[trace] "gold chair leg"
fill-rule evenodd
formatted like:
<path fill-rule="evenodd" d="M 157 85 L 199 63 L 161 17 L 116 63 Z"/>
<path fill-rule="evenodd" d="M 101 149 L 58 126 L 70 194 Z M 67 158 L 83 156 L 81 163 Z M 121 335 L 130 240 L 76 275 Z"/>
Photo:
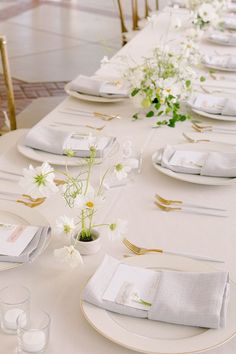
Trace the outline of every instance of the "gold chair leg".
<path fill-rule="evenodd" d="M 156 10 L 159 10 L 159 0 L 156 0 Z"/>
<path fill-rule="evenodd" d="M 10 71 L 9 63 L 6 45 L 6 40 L 5 36 L 0 36 L 0 50 L 2 63 L 4 80 L 6 88 L 8 101 L 8 110 L 10 122 L 10 128 L 11 130 L 15 130 L 17 128 L 16 123 L 15 105 L 14 98 L 14 93 L 13 88 Z"/>
<path fill-rule="evenodd" d="M 139 29 L 138 24 L 138 4 L 137 0 L 131 0 L 132 2 L 131 1 L 132 7 L 132 14 L 133 26 L 133 30 L 137 30 Z"/>
<path fill-rule="evenodd" d="M 149 15 L 149 7 L 148 0 L 145 0 L 145 17 L 146 19 Z"/>

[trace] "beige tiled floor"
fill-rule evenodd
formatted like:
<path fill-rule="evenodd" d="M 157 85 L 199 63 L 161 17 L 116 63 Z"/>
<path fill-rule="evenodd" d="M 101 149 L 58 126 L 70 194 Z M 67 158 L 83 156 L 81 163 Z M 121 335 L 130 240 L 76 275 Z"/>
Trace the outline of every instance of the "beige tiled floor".
<path fill-rule="evenodd" d="M 104 55 L 111 56 L 116 53 L 121 46 L 120 24 L 118 16 L 117 5 L 116 0 L 51 0 L 47 1 L 19 0 L 0 0 L 0 11 L 6 11 L 11 8 L 11 15 L 4 21 L 0 21 L 0 33 L 6 34 L 8 41 L 8 49 L 12 74 L 13 77 L 27 82 L 69 81 L 80 73 L 89 74 L 93 74 L 97 70 Z M 124 2 L 128 16 L 128 26 L 131 22 L 130 17 L 130 0 L 125 0 Z M 25 4 L 30 7 L 21 7 Z M 36 5 L 33 9 L 31 5 Z"/>

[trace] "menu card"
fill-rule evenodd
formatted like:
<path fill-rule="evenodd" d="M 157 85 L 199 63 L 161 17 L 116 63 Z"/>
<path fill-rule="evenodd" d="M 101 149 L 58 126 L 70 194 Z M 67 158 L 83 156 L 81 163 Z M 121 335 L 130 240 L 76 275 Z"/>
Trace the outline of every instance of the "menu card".
<path fill-rule="evenodd" d="M 152 304 L 157 287 L 159 281 L 160 273 L 152 270 L 138 267 L 131 266 L 124 264 L 120 264 L 118 267 L 102 297 L 104 301 L 115 302 L 127 306 L 143 310 L 149 310 L 149 305 L 147 304 Z"/>
<path fill-rule="evenodd" d="M 0 224 L 0 255 L 13 256 L 19 256 L 24 250 L 28 245 L 34 237 L 39 229 L 39 227 L 35 226 L 24 225 L 4 224 Z"/>

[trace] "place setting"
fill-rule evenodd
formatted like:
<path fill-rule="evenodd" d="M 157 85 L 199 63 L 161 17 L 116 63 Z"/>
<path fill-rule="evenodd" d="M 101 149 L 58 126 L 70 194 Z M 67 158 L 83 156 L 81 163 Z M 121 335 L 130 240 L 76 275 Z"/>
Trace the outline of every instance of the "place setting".
<path fill-rule="evenodd" d="M 87 101 L 105 103 L 113 103 L 122 101 L 128 98 L 129 96 L 127 88 L 122 80 L 117 78 L 111 79 L 104 79 L 97 77 L 92 77 L 81 75 L 80 76 L 66 85 L 65 88 L 66 93 L 71 96 L 78 99 Z"/>
<path fill-rule="evenodd" d="M 119 147 L 116 137 L 104 135 L 94 129 L 93 128 L 93 133 L 80 131 L 80 126 L 72 123 L 67 123 L 67 129 L 64 129 L 60 124 L 50 124 L 49 126 L 37 125 L 29 131 L 27 131 L 18 143 L 17 148 L 20 153 L 30 159 L 40 162 L 44 162 L 46 161 L 52 164 L 64 166 L 64 165 L 73 166 L 81 166 L 87 163 L 85 160 L 89 155 L 91 145 L 96 144 L 97 148 L 96 162 L 100 164 L 105 157 L 116 152 Z M 74 153 L 70 155 L 70 150 Z"/>

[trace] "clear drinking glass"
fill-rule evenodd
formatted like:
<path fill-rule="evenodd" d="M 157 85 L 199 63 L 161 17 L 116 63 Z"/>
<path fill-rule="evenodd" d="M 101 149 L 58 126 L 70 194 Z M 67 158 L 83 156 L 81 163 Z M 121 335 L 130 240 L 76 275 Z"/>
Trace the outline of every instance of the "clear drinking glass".
<path fill-rule="evenodd" d="M 50 325 L 51 321 L 50 317 L 46 312 L 33 310 L 29 314 L 27 317 L 24 313 L 19 316 L 17 322 L 18 326 L 17 333 L 18 346 L 17 351 L 18 349 L 18 354 L 29 354 L 33 353 L 42 354 L 46 352 L 48 346 L 50 331 Z"/>
<path fill-rule="evenodd" d="M 17 320 L 18 316 L 22 314 L 28 315 L 30 307 L 30 291 L 25 287 L 16 285 L 12 285 L 4 288 L 0 290 L 0 303 L 1 323 L 1 327 L 4 332 L 8 334 L 16 334 L 17 328 Z"/>

